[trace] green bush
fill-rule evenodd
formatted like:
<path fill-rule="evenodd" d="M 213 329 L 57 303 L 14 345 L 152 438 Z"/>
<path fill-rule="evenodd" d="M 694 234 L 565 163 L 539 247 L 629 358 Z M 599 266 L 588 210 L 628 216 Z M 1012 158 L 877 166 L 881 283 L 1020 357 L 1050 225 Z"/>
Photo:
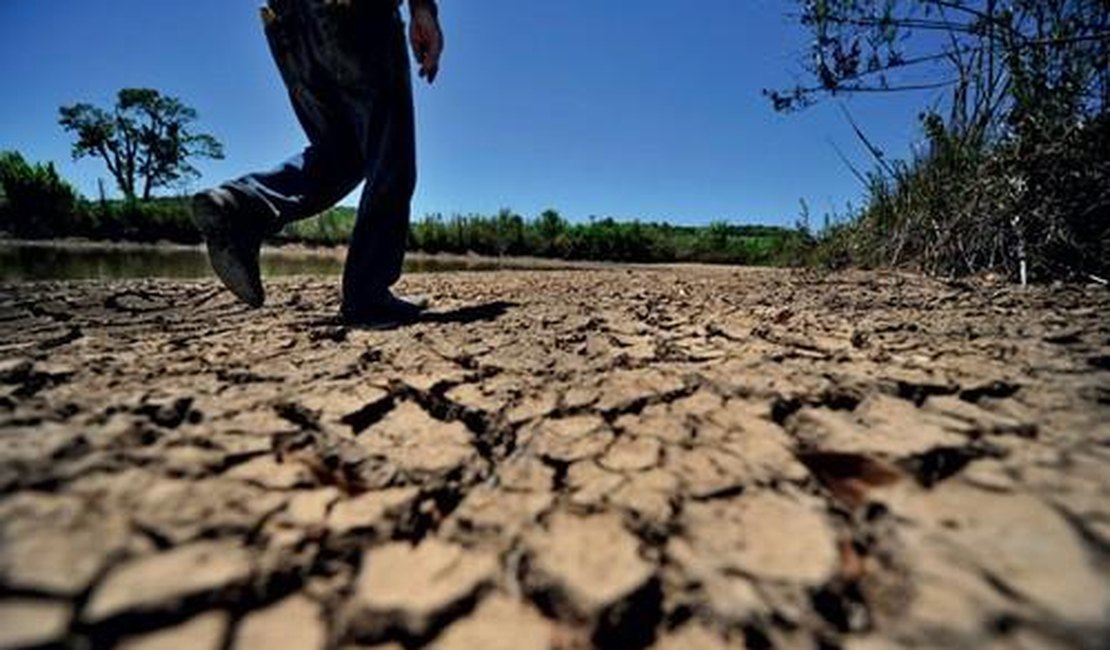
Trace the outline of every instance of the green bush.
<path fill-rule="evenodd" d="M 339 206 L 328 210 L 321 214 L 314 217 L 286 225 L 274 238 L 278 242 L 295 242 L 319 246 L 334 246 L 343 245 L 347 243 L 353 230 L 356 212 L 353 208 Z"/>
<path fill-rule="evenodd" d="M 85 203 L 84 207 L 96 222 L 96 236 L 102 239 L 147 242 L 164 241 L 189 244 L 201 242 L 201 237 L 192 220 L 189 199 L 182 197 L 152 199 L 147 201 L 128 200 Z"/>
<path fill-rule="evenodd" d="M 63 236 L 86 229 L 88 225 L 81 220 L 77 207 L 78 198 L 75 190 L 58 175 L 52 163 L 31 165 L 17 152 L 0 152 L 0 188 L 3 194 L 0 204 L 0 229 L 15 237 L 28 238 L 47 238 Z"/>
<path fill-rule="evenodd" d="M 36 239 L 72 237 L 148 242 L 165 241 L 184 243 L 198 243 L 201 237 L 192 222 L 189 201 L 185 197 L 159 198 L 143 201 L 131 200 L 117 201 L 111 200 L 89 201 L 81 198 L 73 187 L 60 178 L 52 164 L 30 164 L 17 152 L 2 152 L 0 156 L 0 229 L 14 237 Z"/>

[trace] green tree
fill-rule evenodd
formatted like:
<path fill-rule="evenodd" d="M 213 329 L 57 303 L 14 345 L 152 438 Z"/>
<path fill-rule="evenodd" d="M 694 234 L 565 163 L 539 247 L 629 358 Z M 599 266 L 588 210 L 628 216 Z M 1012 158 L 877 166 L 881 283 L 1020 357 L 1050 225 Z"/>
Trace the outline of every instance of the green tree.
<path fill-rule="evenodd" d="M 538 247 L 541 254 L 552 256 L 557 255 L 560 239 L 564 238 L 567 227 L 567 221 L 554 209 L 546 209 L 539 216 L 535 224 L 535 229 L 538 235 L 539 243 Z"/>
<path fill-rule="evenodd" d="M 524 237 L 525 225 L 523 217 L 507 208 L 502 208 L 496 216 L 496 252 L 497 256 L 512 255 L 518 255 L 524 252 Z"/>
<path fill-rule="evenodd" d="M 157 90 L 142 88 L 127 88 L 119 91 L 115 107 L 106 110 L 83 102 L 59 108 L 61 127 L 77 136 L 72 151 L 75 160 L 88 156 L 101 158 L 114 178 L 125 198 L 149 200 L 154 190 L 168 187 L 199 175 L 191 161 L 197 158 L 223 159 L 223 148 L 220 142 L 211 134 L 194 132 L 192 128 L 198 117 L 197 112 L 177 98 L 163 95 Z"/>

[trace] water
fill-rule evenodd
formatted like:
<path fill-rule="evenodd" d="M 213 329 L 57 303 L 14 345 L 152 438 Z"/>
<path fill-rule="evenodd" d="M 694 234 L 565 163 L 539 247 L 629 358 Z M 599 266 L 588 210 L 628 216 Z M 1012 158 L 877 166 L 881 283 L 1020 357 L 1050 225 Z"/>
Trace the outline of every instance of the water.
<path fill-rule="evenodd" d="M 151 278 L 200 278 L 212 276 L 205 252 L 200 248 L 164 246 L 55 245 L 0 242 L 0 281 Z M 338 275 L 343 271 L 341 256 L 323 253 L 264 250 L 260 261 L 264 276 L 303 275 Z M 521 268 L 525 265 L 485 258 L 432 258 L 412 255 L 406 262 L 405 271 L 409 273 L 448 271 L 471 271 Z"/>

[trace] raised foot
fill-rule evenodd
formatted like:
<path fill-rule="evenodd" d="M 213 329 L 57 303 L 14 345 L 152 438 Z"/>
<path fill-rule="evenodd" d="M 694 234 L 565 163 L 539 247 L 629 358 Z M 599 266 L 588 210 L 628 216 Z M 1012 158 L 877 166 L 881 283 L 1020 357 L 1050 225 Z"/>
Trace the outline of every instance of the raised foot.
<path fill-rule="evenodd" d="M 194 195 L 192 203 L 194 220 L 205 240 L 210 263 L 219 280 L 241 301 L 252 307 L 261 307 L 265 300 L 265 293 L 261 281 L 259 262 L 259 254 L 262 235 L 248 224 L 236 197 L 226 189 L 216 188 Z"/>

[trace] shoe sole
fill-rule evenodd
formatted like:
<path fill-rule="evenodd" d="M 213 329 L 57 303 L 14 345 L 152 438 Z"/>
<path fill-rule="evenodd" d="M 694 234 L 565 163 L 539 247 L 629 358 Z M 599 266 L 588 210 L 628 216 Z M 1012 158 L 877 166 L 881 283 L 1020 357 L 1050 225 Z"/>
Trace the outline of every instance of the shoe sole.
<path fill-rule="evenodd" d="M 341 317 L 341 322 L 352 328 L 372 331 L 393 329 L 417 323 L 422 320 L 423 312 L 410 316 L 383 319 L 379 320 L 370 320 L 348 319 Z"/>
<path fill-rule="evenodd" d="M 227 289 L 231 291 L 239 300 L 254 308 L 262 307 L 266 297 L 252 286 L 251 273 L 234 252 L 232 243 L 227 241 L 223 231 L 219 209 L 214 200 L 203 194 L 193 198 L 193 213 L 194 221 L 205 240 L 210 265 L 217 276 Z"/>
<path fill-rule="evenodd" d="M 398 320 L 393 321 L 374 323 L 353 323 L 346 325 L 353 329 L 367 331 L 383 331 L 396 329 L 419 321 L 414 320 L 408 321 Z"/>

